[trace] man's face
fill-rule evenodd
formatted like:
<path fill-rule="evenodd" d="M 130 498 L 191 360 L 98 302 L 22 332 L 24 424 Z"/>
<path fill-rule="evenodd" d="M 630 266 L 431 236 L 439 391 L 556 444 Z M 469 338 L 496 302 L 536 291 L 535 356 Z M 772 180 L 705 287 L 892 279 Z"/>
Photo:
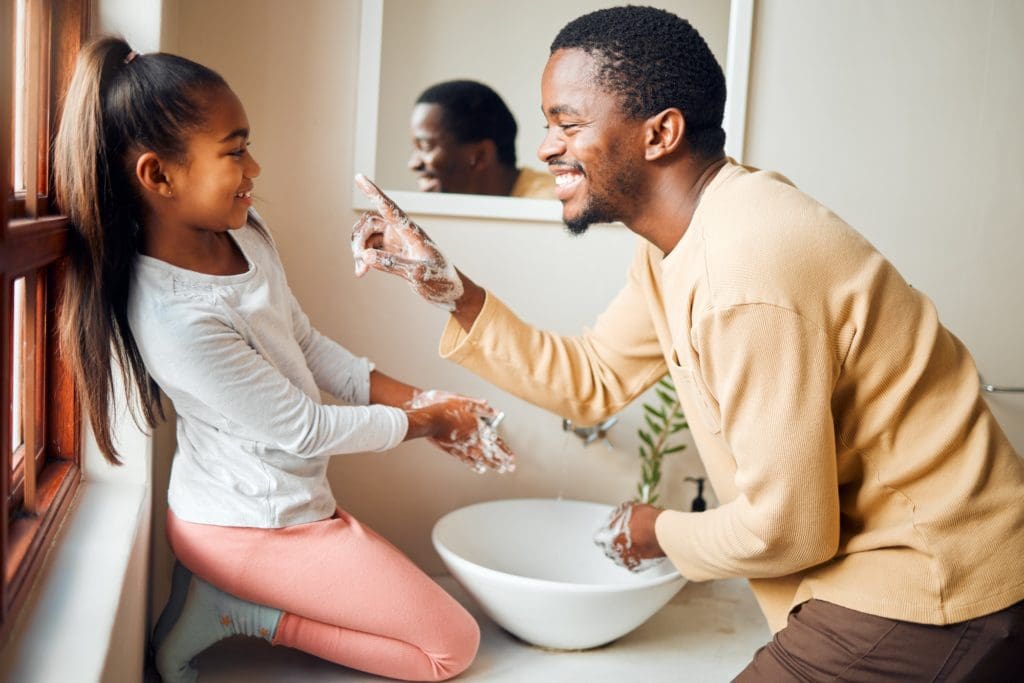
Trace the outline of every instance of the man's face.
<path fill-rule="evenodd" d="M 443 109 L 439 104 L 420 103 L 414 107 L 410 122 L 413 150 L 407 166 L 418 175 L 418 190 L 426 192 L 472 193 L 474 171 L 471 146 L 458 143 L 453 136 L 443 125 Z"/>
<path fill-rule="evenodd" d="M 550 55 L 542 77 L 542 109 L 547 122 L 548 132 L 538 151 L 538 157 L 548 165 L 556 180 L 556 197 L 563 202 L 563 219 L 571 233 L 581 234 L 592 224 L 627 219 L 637 208 L 643 158 L 643 120 L 630 120 L 623 113 L 615 96 L 600 88 L 594 80 L 596 61 L 582 49 L 562 49 Z"/>

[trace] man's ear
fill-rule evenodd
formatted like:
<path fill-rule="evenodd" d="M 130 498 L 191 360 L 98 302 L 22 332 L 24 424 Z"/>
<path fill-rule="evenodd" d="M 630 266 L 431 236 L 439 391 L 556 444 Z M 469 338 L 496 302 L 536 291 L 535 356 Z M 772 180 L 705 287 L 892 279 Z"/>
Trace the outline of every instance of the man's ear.
<path fill-rule="evenodd" d="M 652 161 L 665 157 L 674 153 L 682 144 L 685 132 L 685 120 L 681 111 L 676 108 L 668 108 L 652 116 L 645 121 L 644 126 L 645 160 Z"/>
<path fill-rule="evenodd" d="M 470 155 L 470 166 L 475 170 L 481 170 L 493 166 L 497 161 L 497 152 L 496 145 L 493 140 L 485 139 L 471 144 Z"/>
<path fill-rule="evenodd" d="M 173 197 L 173 190 L 171 181 L 167 174 L 165 164 L 153 151 L 147 151 L 140 155 L 137 160 L 135 169 L 136 177 L 144 191 L 153 193 L 161 197 L 168 198 Z"/>

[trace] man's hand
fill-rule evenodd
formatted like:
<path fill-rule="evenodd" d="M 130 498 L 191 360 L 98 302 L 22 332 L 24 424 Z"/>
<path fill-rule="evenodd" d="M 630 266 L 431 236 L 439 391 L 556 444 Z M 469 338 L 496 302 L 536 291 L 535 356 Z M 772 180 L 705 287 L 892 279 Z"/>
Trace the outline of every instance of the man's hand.
<path fill-rule="evenodd" d="M 497 413 L 486 401 L 440 391 L 427 391 L 417 394 L 408 405 L 408 409 L 428 411 L 436 427 L 430 441 L 441 449 L 465 463 L 478 473 L 484 473 L 489 469 L 501 473 L 512 472 L 515 468 L 515 457 L 508 445 L 497 433 L 497 426 L 503 417 L 503 413 Z"/>
<path fill-rule="evenodd" d="M 403 277 L 422 298 L 451 312 L 455 310 L 456 303 L 464 293 L 463 284 L 459 274 L 422 229 L 407 216 L 396 204 L 365 176 L 358 174 L 355 179 L 356 185 L 376 205 L 377 211 L 365 213 L 353 228 L 351 245 L 355 262 L 355 274 L 359 278 L 372 268 Z"/>
<path fill-rule="evenodd" d="M 661 563 L 665 556 L 657 540 L 655 532 L 655 521 L 662 510 L 652 505 L 633 502 L 624 502 L 613 510 L 604 526 L 595 534 L 594 542 L 602 548 L 607 556 L 621 566 L 635 572 L 643 571 Z"/>

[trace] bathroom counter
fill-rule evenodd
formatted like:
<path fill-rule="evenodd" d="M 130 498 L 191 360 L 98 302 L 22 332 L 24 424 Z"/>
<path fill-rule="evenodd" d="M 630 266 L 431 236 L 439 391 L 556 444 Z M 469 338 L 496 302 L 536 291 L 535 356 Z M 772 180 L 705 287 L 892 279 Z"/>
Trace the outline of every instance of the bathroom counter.
<path fill-rule="evenodd" d="M 692 681 L 702 683 L 728 682 L 747 665 L 755 650 L 770 639 L 768 627 L 746 582 L 738 579 L 703 583 L 688 583 L 662 610 L 634 632 L 604 647 L 578 652 L 545 651 L 518 640 L 487 619 L 450 576 L 438 577 L 437 581 L 471 611 L 481 624 L 482 640 L 477 658 L 469 670 L 455 680 L 464 683 L 521 683 L 526 680 L 541 683 L 621 683 L 626 680 L 653 683 Z M 297 651 L 273 647 L 254 639 L 234 639 L 215 646 L 199 657 L 199 683 L 379 683 L 386 679 L 342 668 Z"/>

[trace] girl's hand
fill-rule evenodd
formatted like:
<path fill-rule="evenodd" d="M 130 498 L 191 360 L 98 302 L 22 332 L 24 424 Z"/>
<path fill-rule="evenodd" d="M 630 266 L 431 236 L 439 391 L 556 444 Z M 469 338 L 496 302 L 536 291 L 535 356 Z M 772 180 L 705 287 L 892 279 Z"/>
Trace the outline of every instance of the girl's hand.
<path fill-rule="evenodd" d="M 417 394 L 408 404 L 407 408 L 429 412 L 435 427 L 430 441 L 446 452 L 454 456 L 471 467 L 475 472 L 482 473 L 490 469 L 500 473 L 510 472 L 515 470 L 514 454 L 496 431 L 502 415 L 498 413 L 485 401 L 439 391 L 427 391 Z"/>
<path fill-rule="evenodd" d="M 355 275 L 360 278 L 371 268 L 403 277 L 421 297 L 450 311 L 455 311 L 455 302 L 462 296 L 464 289 L 460 275 L 421 228 L 409 219 L 405 213 L 371 181 L 361 174 L 356 174 L 356 186 L 374 202 L 378 211 L 365 213 L 353 228 L 351 244 L 355 261 Z"/>
<path fill-rule="evenodd" d="M 666 558 L 658 542 L 655 533 L 655 520 L 662 510 L 654 506 L 630 501 L 621 504 L 612 511 L 605 525 L 598 530 L 594 537 L 594 542 L 604 550 L 605 554 L 617 564 L 634 572 L 640 572 L 658 565 Z"/>

